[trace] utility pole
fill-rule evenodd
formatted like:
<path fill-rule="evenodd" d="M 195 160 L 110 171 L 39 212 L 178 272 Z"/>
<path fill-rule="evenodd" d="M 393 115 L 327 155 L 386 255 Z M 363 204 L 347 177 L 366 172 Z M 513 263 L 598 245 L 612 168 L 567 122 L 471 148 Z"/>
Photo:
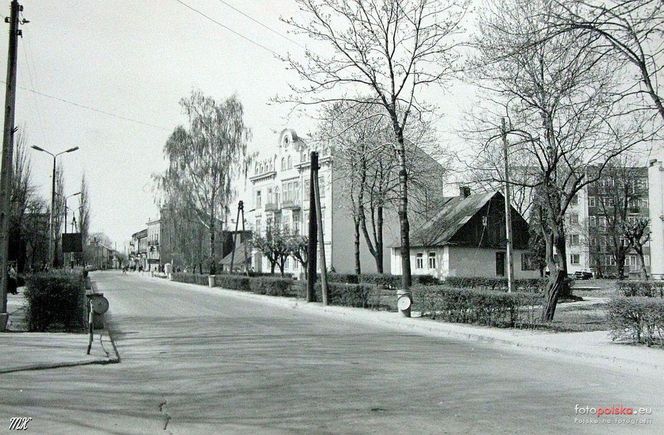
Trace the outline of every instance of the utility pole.
<path fill-rule="evenodd" d="M 0 183 L 0 291 L 1 295 L 0 324 L 0 331 L 5 331 L 8 318 L 7 307 L 8 255 L 10 202 L 13 160 L 13 137 L 16 130 L 14 125 L 15 118 L 16 83 L 18 38 L 21 34 L 19 27 L 19 13 L 24 9 L 16 0 L 12 0 L 11 5 L 10 17 L 4 20 L 10 24 L 9 37 L 5 103 L 5 111 Z"/>
<path fill-rule="evenodd" d="M 327 276 L 326 261 L 323 226 L 323 219 L 320 200 L 320 195 L 318 173 L 317 169 L 315 179 L 316 212 L 319 234 L 320 263 L 321 267 L 321 285 L 323 304 L 327 305 L 329 304 L 328 297 Z"/>
<path fill-rule="evenodd" d="M 510 190 L 509 171 L 508 150 L 507 131 L 505 118 L 502 118 L 501 125 L 501 133 L 503 145 L 505 173 L 505 213 L 506 235 L 506 259 L 507 267 L 508 293 L 511 293 L 513 289 L 513 282 L 514 278 L 513 274 L 512 253 L 512 234 L 511 211 L 511 199 Z"/>
<path fill-rule="evenodd" d="M 246 275 L 249 276 L 249 272 L 247 264 L 248 256 L 247 250 L 248 248 L 247 246 L 249 242 L 248 240 L 245 240 L 243 244 L 244 264 L 244 270 Z M 241 210 L 242 228 L 242 235 L 246 235 L 245 228 L 245 220 L 244 209 L 243 205 Z M 242 237 L 241 240 L 242 242 Z"/>
<path fill-rule="evenodd" d="M 230 273 L 232 273 L 233 272 L 234 260 L 236 244 L 237 235 L 240 216 L 241 211 L 243 211 L 243 201 L 239 201 L 238 203 L 238 207 L 236 219 L 235 231 L 233 235 L 232 251 L 231 256 L 230 269 Z M 246 257 L 245 260 L 246 262 Z"/>
<path fill-rule="evenodd" d="M 310 154 L 310 172 L 309 213 L 308 238 L 307 291 L 306 296 L 307 302 L 314 302 L 316 298 L 314 286 L 315 285 L 317 264 L 316 259 L 317 230 L 316 209 L 315 180 L 317 176 L 318 164 L 318 153 L 313 150 Z"/>

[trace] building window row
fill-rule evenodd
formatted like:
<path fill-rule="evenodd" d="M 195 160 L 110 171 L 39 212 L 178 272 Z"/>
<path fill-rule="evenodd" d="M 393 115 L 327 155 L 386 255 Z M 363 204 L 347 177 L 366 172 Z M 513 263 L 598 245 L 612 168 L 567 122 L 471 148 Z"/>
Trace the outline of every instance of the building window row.
<path fill-rule="evenodd" d="M 428 269 L 437 269 L 437 260 L 435 252 L 429 252 L 428 254 L 427 261 Z M 424 253 L 416 253 L 416 269 L 424 269 Z"/>

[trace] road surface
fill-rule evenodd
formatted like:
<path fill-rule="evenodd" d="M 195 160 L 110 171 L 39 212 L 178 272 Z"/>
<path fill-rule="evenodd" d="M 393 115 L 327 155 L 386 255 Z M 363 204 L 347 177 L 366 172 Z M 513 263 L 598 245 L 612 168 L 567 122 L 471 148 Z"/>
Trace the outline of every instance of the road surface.
<path fill-rule="evenodd" d="M 664 433 L 664 379 L 597 367 L 586 361 L 571 362 L 549 354 L 528 354 L 481 344 L 399 333 L 384 328 L 339 321 L 291 309 L 215 294 L 212 290 L 113 272 L 96 272 L 93 277 L 110 301 L 110 321 L 122 362 L 117 364 L 14 373 L 0 376 L 0 432 L 7 431 L 10 416 L 32 416 L 28 431 L 35 433 L 371 433 Z M 652 407 L 652 424 L 595 424 L 574 422 L 589 416 L 574 414 L 577 408 L 618 405 Z"/>

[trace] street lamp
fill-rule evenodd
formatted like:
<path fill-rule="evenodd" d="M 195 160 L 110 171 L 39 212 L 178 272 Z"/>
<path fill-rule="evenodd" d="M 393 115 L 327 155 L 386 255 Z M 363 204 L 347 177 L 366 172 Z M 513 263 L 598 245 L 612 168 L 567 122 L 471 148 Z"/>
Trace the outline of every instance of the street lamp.
<path fill-rule="evenodd" d="M 49 260 L 52 267 L 55 261 L 56 256 L 54 250 L 55 250 L 54 243 L 54 214 L 55 192 L 56 164 L 56 160 L 59 155 L 66 153 L 70 153 L 78 150 L 80 148 L 77 146 L 58 153 L 54 154 L 40 147 L 33 145 L 31 148 L 48 154 L 53 157 L 52 181 L 51 204 L 50 217 L 49 256 Z"/>

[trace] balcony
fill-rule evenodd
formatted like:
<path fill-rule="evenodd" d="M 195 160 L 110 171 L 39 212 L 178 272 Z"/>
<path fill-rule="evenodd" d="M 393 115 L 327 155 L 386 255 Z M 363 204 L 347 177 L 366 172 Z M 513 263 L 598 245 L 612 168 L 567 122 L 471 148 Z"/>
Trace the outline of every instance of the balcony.
<path fill-rule="evenodd" d="M 267 211 L 275 211 L 279 210 L 279 206 L 277 202 L 269 202 L 264 205 L 264 210 Z"/>
<path fill-rule="evenodd" d="M 282 203 L 282 208 L 287 209 L 300 209 L 301 207 L 299 201 L 295 200 L 284 200 Z"/>

